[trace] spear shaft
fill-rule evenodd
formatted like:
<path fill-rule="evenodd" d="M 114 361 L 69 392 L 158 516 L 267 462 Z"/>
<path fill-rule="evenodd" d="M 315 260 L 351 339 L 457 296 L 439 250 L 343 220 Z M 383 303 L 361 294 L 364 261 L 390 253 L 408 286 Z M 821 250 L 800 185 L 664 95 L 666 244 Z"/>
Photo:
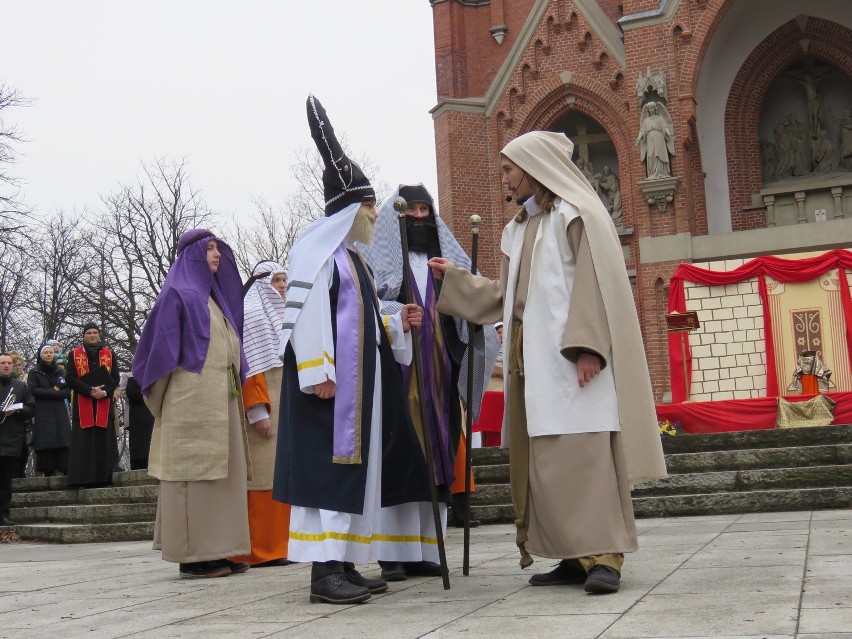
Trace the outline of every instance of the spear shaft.
<path fill-rule="evenodd" d="M 466 405 L 465 443 L 466 447 L 465 472 L 465 496 L 463 563 L 463 575 L 468 577 L 469 573 L 471 502 L 471 465 L 472 449 L 471 445 L 472 437 L 473 392 L 474 368 L 474 335 L 477 325 L 472 322 L 467 322 L 468 335 L 467 356 L 467 382 Z M 471 249 L 471 264 L 470 271 L 475 276 L 477 271 L 477 263 L 480 217 L 479 215 L 472 215 L 470 219 L 472 236 Z"/>

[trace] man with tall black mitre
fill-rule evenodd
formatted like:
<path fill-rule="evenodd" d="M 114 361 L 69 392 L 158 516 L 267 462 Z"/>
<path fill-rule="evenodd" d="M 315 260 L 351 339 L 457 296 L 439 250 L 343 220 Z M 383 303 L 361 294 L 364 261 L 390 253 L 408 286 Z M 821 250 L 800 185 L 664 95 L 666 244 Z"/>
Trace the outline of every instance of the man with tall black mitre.
<path fill-rule="evenodd" d="M 324 108 L 314 96 L 308 96 L 307 111 L 311 133 L 324 162 L 325 217 L 313 223 L 297 240 L 289 255 L 290 271 L 280 344 L 284 365 L 273 498 L 291 506 L 288 558 L 298 562 L 312 561 L 310 601 L 337 604 L 359 603 L 388 588 L 385 580 L 364 578 L 354 565 L 375 560 L 403 561 L 410 557 L 438 559 L 434 521 L 420 516 L 431 508 L 426 465 L 404 403 L 401 374 L 396 362 L 408 363 L 411 358 L 410 326 L 419 326 L 423 312 L 414 304 L 405 305 L 394 316 L 381 316 L 372 276 L 358 249 L 372 241 L 376 196 L 368 179 L 342 150 Z"/>

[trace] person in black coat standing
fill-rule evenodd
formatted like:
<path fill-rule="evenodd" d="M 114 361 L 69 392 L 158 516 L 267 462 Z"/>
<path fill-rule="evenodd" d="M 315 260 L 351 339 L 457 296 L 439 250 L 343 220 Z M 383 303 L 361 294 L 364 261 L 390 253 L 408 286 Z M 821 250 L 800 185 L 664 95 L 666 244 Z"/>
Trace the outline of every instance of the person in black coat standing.
<path fill-rule="evenodd" d="M 43 472 L 46 476 L 55 475 L 66 475 L 68 468 L 68 460 L 71 437 L 71 426 L 68 408 L 71 392 L 67 386 L 63 374 L 56 365 L 54 349 L 49 345 L 44 345 L 39 350 L 38 363 L 30 372 L 27 378 L 27 383 L 35 400 L 35 415 L 32 446 L 36 453 L 35 471 Z"/>
<path fill-rule="evenodd" d="M 68 487 L 94 487 L 110 485 L 118 454 L 116 436 L 113 421 L 113 395 L 120 382 L 118 363 L 111 349 L 101 344 L 99 327 L 94 322 L 84 325 L 83 344 L 69 351 L 66 378 L 67 385 L 74 391 L 72 402 L 72 425 L 68 472 Z"/>
<path fill-rule="evenodd" d="M 131 469 L 147 469 L 149 453 L 154 422 L 154 418 L 144 401 L 142 390 L 138 382 L 133 376 L 128 376 L 125 391 L 129 406 L 129 440 Z"/>
<path fill-rule="evenodd" d="M 17 476 L 22 452 L 25 448 L 26 430 L 26 421 L 35 414 L 35 402 L 26 383 L 11 377 L 13 365 L 12 357 L 7 353 L 1 353 L 0 358 L 0 408 L 4 409 L 0 413 L 0 452 L 0 525 L 14 525 L 9 516 L 12 495 L 11 486 L 12 479 Z"/>

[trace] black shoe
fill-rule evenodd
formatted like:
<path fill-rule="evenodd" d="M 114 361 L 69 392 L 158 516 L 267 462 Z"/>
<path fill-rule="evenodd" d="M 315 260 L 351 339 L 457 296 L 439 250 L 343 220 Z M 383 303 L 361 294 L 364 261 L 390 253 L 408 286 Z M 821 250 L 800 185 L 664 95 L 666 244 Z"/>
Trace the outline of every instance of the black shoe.
<path fill-rule="evenodd" d="M 180 564 L 179 573 L 181 578 L 193 579 L 223 577 L 227 576 L 231 574 L 231 570 L 229 566 L 221 560 L 215 561 L 205 561 Z"/>
<path fill-rule="evenodd" d="M 5 526 L 14 526 L 17 524 L 7 516 L 3 516 L 1 517 L 0 518 L 0 525 Z"/>
<path fill-rule="evenodd" d="M 561 560 L 551 572 L 535 574 L 529 579 L 529 583 L 534 586 L 572 585 L 577 584 L 587 583 L 587 574 L 577 559 L 572 560 Z"/>
<path fill-rule="evenodd" d="M 344 562 L 344 573 L 349 581 L 354 585 L 367 588 L 371 594 L 379 594 L 388 590 L 388 586 L 387 582 L 381 579 L 369 579 L 364 577 L 355 569 L 354 564 L 348 562 Z"/>
<path fill-rule="evenodd" d="M 384 581 L 391 582 L 405 581 L 407 577 L 405 565 L 401 562 L 388 562 L 380 561 L 379 563 L 382 569 L 381 572 L 381 577 Z"/>
<path fill-rule="evenodd" d="M 296 563 L 291 561 L 286 558 L 279 558 L 251 565 L 253 568 L 268 567 L 272 567 L 287 566 Z"/>
<path fill-rule="evenodd" d="M 614 569 L 607 566 L 597 565 L 590 569 L 588 576 L 585 582 L 585 591 L 590 593 L 605 594 L 617 592 L 620 588 L 620 574 Z"/>
<path fill-rule="evenodd" d="M 239 574 L 244 573 L 250 569 L 251 565 L 247 562 L 234 562 L 228 559 L 224 559 L 225 564 L 230 570 L 231 574 Z"/>
<path fill-rule="evenodd" d="M 404 562 L 404 569 L 407 576 L 422 576 L 433 577 L 442 575 L 440 564 L 434 562 L 424 561 L 418 562 Z"/>
<path fill-rule="evenodd" d="M 349 604 L 359 603 L 369 599 L 371 594 L 368 588 L 351 583 L 343 572 L 329 574 L 317 580 L 311 582 L 310 603 Z"/>

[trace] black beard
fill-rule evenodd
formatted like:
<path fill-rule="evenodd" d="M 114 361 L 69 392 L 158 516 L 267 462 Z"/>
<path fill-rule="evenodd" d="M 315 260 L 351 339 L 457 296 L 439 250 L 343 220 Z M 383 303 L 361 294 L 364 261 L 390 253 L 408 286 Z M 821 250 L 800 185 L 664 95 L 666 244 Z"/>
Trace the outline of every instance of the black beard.
<path fill-rule="evenodd" d="M 439 255 L 440 251 L 438 237 L 436 220 L 434 216 L 430 215 L 423 218 L 406 217 L 406 231 L 408 247 L 410 251 L 427 253 L 431 256 Z"/>

